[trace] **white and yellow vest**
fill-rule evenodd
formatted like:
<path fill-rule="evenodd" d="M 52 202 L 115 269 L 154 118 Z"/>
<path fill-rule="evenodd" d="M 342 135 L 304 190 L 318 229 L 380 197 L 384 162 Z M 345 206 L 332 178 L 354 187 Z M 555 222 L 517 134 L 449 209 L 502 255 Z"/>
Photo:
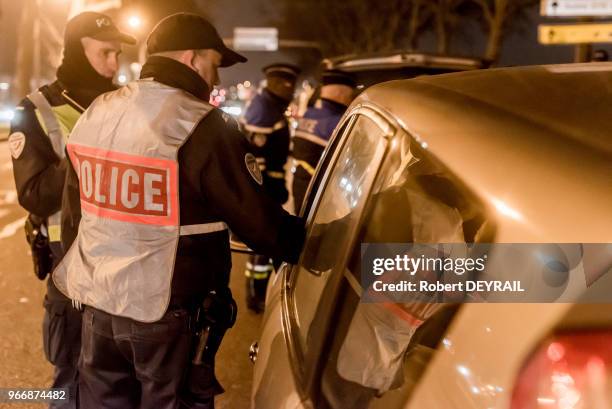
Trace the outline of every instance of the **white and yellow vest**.
<path fill-rule="evenodd" d="M 213 109 L 211 105 L 183 91 L 148 79 L 132 82 L 123 88 L 100 96 L 80 118 L 71 135 L 67 148 L 71 163 L 78 174 L 82 215 L 76 239 L 53 274 L 54 283 L 66 295 L 78 303 L 85 304 L 118 316 L 126 317 L 143 322 L 158 321 L 166 311 L 169 303 L 176 252 L 180 235 L 209 233 L 226 229 L 226 225 L 221 222 L 184 226 L 180 225 L 178 162 L 177 157 L 179 148 L 185 143 L 198 123 Z"/>

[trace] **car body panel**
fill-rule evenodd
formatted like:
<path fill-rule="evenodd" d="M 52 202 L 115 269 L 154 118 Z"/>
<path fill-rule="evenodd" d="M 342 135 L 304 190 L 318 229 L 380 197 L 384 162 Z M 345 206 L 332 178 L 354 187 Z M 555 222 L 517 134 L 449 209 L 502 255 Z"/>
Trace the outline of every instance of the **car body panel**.
<path fill-rule="evenodd" d="M 279 271 L 273 273 L 269 281 L 266 299 L 266 306 L 262 323 L 262 332 L 258 341 L 259 347 L 255 363 L 252 393 L 252 407 L 257 408 L 271 407 L 289 409 L 307 409 L 308 407 L 303 404 L 294 379 L 283 327 L 282 310 L 282 288 L 287 265 L 285 263 Z"/>
<path fill-rule="evenodd" d="M 397 124 L 440 162 L 486 205 L 495 223 L 495 241 L 503 243 L 612 243 L 612 138 L 612 64 L 575 65 L 534 67 L 478 71 L 389 82 L 369 88 L 354 101 L 348 112 L 368 106 L 374 107 Z M 372 402 L 370 408 L 444 409 L 448 408 L 507 409 L 517 374 L 535 347 L 559 328 L 587 328 L 594 325 L 612 326 L 611 305 L 593 306 L 567 303 L 517 304 L 466 304 L 461 307 L 413 394 L 392 399 L 393 390 Z M 271 279 L 258 361 L 255 370 L 254 395 L 257 408 L 295 408 L 311 404 L 299 392 L 287 344 L 278 342 L 280 334 L 287 335 L 283 326 L 283 276 Z M 612 282 L 609 273 L 586 291 L 610 289 Z M 321 196 L 321 190 L 312 192 L 316 204 Z M 278 387 L 273 389 L 271 379 L 278 380 Z M 598 317 L 598 311 L 606 311 L 607 317 Z M 319 166 L 317 172 L 328 172 Z"/>

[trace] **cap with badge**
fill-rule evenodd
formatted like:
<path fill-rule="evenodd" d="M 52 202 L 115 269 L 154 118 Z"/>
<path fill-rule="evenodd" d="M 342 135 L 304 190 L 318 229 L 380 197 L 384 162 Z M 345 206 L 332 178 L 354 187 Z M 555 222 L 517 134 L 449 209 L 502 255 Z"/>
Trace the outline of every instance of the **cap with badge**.
<path fill-rule="evenodd" d="M 171 15 L 163 19 L 154 27 L 147 40 L 147 51 L 149 55 L 160 52 L 186 50 L 213 49 L 219 52 L 222 56 L 221 67 L 227 67 L 239 63 L 247 62 L 247 58 L 227 47 L 213 25 L 202 16 L 196 14 L 183 12 Z"/>
<path fill-rule="evenodd" d="M 297 66 L 292 64 L 286 63 L 275 63 L 266 66 L 262 68 L 262 71 L 267 78 L 280 77 L 291 81 L 295 81 L 301 72 L 301 69 Z"/>
<path fill-rule="evenodd" d="M 100 13 L 87 11 L 82 13 L 72 18 L 67 24 L 65 31 L 65 38 L 67 43 L 72 39 L 78 39 L 88 37 L 102 41 L 117 41 L 128 44 L 133 45 L 137 42 L 135 38 L 127 34 L 120 32 L 110 17 Z"/>
<path fill-rule="evenodd" d="M 357 82 L 355 76 L 351 73 L 339 70 L 332 69 L 323 71 L 321 77 L 321 83 L 323 86 L 328 85 L 345 85 L 354 88 L 357 86 Z"/>

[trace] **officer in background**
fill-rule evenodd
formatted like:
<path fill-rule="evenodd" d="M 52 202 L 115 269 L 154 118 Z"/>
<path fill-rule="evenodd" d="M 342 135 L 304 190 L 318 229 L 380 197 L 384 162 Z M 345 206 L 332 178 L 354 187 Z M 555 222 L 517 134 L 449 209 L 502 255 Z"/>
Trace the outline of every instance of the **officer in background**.
<path fill-rule="evenodd" d="M 215 28 L 201 16 L 179 12 L 160 21 L 146 40 L 148 57 L 139 79 L 94 101 L 73 131 L 67 149 L 70 157 L 62 207 L 62 241 L 67 252 L 52 278 L 60 291 L 84 306 L 79 385 L 80 404 L 85 408 L 177 408 L 180 401 L 183 407 L 213 408 L 215 394 L 223 392 L 214 375 L 214 356 L 224 330 L 232 325 L 234 303 L 228 286 L 231 267 L 228 226 L 242 238 L 249 247 L 282 260 L 296 262 L 305 236 L 303 220 L 290 215 L 263 190 L 263 176 L 236 121 L 208 103 L 210 92 L 219 81 L 217 69 L 243 62 L 247 59 L 226 47 Z M 191 314 L 198 305 L 199 314 Z"/>
<path fill-rule="evenodd" d="M 252 146 L 252 150 L 256 157 L 264 178 L 264 188 L 277 203 L 284 204 L 288 198 L 288 191 L 286 187 L 284 167 L 289 153 L 290 135 L 289 123 L 285 115 L 288 105 L 292 101 L 297 79 L 301 69 L 293 65 L 284 63 L 276 63 L 263 68 L 266 80 L 266 86 L 253 99 L 247 107 L 241 122 L 242 128 Z M 248 308 L 256 312 L 262 312 L 264 304 L 266 288 L 269 276 L 273 268 L 269 255 L 254 254 L 249 256 L 245 271 Z"/>
<path fill-rule="evenodd" d="M 294 160 L 292 189 L 294 198 L 295 212 L 299 213 L 307 188 L 322 154 L 331 136 L 339 121 L 354 97 L 356 82 L 353 76 L 349 73 L 336 70 L 326 70 L 322 75 L 320 92 L 319 97 L 313 106 L 307 109 L 302 118 L 298 119 L 298 124 L 293 141 L 293 154 Z"/>
<path fill-rule="evenodd" d="M 43 280 L 63 255 L 60 242 L 60 210 L 66 170 L 65 153 L 65 141 L 81 114 L 98 95 L 115 89 L 112 79 L 118 68 L 118 56 L 121 51 L 121 43 L 135 44 L 135 39 L 119 31 L 108 16 L 98 13 L 86 12 L 73 17 L 66 25 L 63 61 L 57 71 L 57 81 L 39 88 L 19 103 L 16 116 L 11 125 L 9 140 L 15 181 L 19 202 L 30 214 L 26 224 L 37 276 Z M 63 407 L 75 407 L 76 365 L 80 348 L 81 314 L 70 306 L 70 300 L 60 293 L 49 278 L 44 302 L 43 341 L 46 358 L 55 366 L 53 388 L 70 388 L 71 398 Z"/>

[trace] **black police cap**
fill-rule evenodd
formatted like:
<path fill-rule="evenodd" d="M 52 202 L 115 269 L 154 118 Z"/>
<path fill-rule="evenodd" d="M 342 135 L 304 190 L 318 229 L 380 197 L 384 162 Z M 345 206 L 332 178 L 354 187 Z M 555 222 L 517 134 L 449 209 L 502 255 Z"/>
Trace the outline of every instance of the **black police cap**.
<path fill-rule="evenodd" d="M 301 69 L 297 66 L 292 64 L 286 63 L 275 63 L 266 66 L 262 68 L 262 72 L 264 73 L 267 78 L 274 77 L 279 77 L 287 79 L 293 81 L 295 81 L 301 72 Z"/>
<path fill-rule="evenodd" d="M 110 17 L 101 13 L 87 11 L 79 14 L 68 21 L 65 31 L 65 44 L 69 43 L 73 40 L 80 39 L 84 37 L 90 37 L 102 41 L 117 41 L 132 45 L 136 44 L 136 39 L 130 35 L 120 32 Z"/>
<path fill-rule="evenodd" d="M 147 40 L 147 50 L 148 54 L 154 54 L 159 52 L 185 50 L 213 49 L 219 52 L 222 56 L 221 66 L 224 67 L 230 66 L 240 62 L 246 62 L 247 58 L 225 46 L 222 39 L 213 25 L 200 15 L 189 13 L 176 13 L 163 19 L 154 27 Z"/>
<path fill-rule="evenodd" d="M 326 70 L 322 73 L 321 78 L 322 85 L 331 85 L 335 84 L 340 85 L 345 85 L 354 88 L 358 85 L 357 84 L 355 76 L 351 73 L 339 70 L 335 70 Z"/>

